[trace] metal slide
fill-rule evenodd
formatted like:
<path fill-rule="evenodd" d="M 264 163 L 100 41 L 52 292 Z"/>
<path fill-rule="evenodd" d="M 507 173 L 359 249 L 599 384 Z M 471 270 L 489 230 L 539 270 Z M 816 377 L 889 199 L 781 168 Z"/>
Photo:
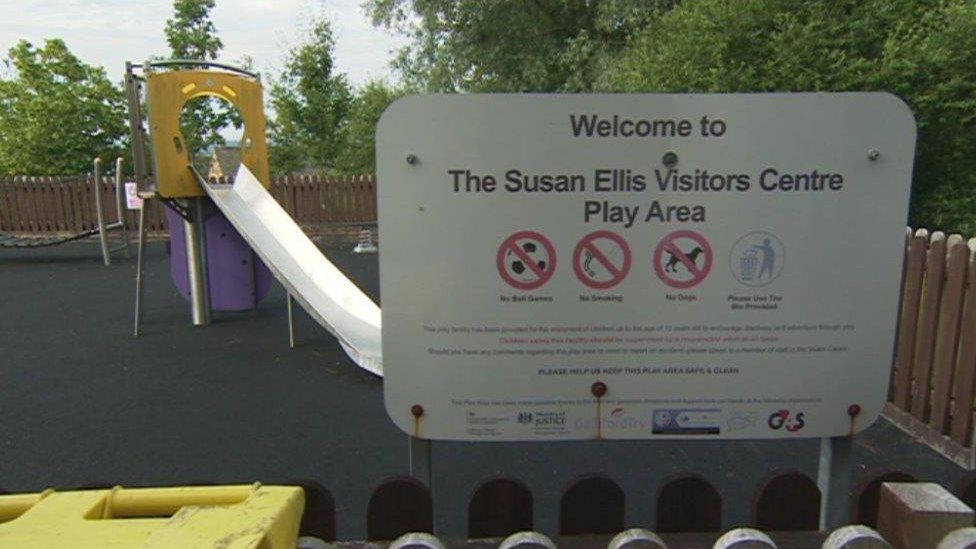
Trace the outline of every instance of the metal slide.
<path fill-rule="evenodd" d="M 245 166 L 241 164 L 233 185 L 219 185 L 200 182 L 211 199 L 230 221 L 291 295 L 324 327 L 336 337 L 346 352 L 360 367 L 379 376 L 383 375 L 381 348 L 381 312 L 379 307 L 326 258 L 295 222 Z"/>

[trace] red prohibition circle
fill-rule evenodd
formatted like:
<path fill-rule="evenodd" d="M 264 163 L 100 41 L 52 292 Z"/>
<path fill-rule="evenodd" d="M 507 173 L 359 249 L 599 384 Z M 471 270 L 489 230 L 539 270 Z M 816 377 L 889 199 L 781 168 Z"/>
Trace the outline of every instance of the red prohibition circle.
<path fill-rule="evenodd" d="M 503 280 L 514 288 L 522 290 L 532 290 L 542 286 L 554 275 L 556 264 L 556 254 L 555 249 L 549 240 L 538 232 L 526 230 L 515 233 L 508 237 L 499 247 L 496 257 L 496 267 Z M 510 251 L 514 252 L 537 277 L 534 281 L 522 281 L 515 278 L 507 271 L 505 264 L 505 254 Z M 544 270 L 539 269 L 537 265 L 517 245 L 518 241 L 524 239 L 530 239 L 535 241 L 545 249 L 548 255 L 549 261 Z"/>
<path fill-rule="evenodd" d="M 605 230 L 599 230 L 584 236 L 577 245 L 573 254 L 573 265 L 575 274 L 582 283 L 591 288 L 598 289 L 609 289 L 620 283 L 628 275 L 632 261 L 631 251 L 625 239 L 616 233 Z M 582 268 L 581 261 L 583 253 L 588 250 L 598 262 L 612 274 L 611 279 L 604 281 L 598 281 L 591 278 Z M 593 242 L 599 239 L 604 239 L 612 241 L 620 247 L 623 253 L 623 262 L 618 268 Z"/>
<path fill-rule="evenodd" d="M 662 281 L 669 286 L 679 289 L 684 289 L 696 286 L 706 278 L 712 266 L 713 254 L 709 243 L 701 234 L 690 230 L 678 230 L 667 235 L 660 241 L 655 250 L 653 259 L 655 272 Z M 683 264 L 694 277 L 683 281 L 670 278 L 662 265 L 662 258 L 666 250 Z M 679 238 L 688 238 L 694 240 L 702 250 L 704 257 L 704 266 L 700 269 L 673 242 Z"/>

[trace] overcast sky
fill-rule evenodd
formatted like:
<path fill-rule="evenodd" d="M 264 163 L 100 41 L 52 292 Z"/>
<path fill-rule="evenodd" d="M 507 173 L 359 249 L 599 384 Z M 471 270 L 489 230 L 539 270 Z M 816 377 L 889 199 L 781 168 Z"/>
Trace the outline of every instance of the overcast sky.
<path fill-rule="evenodd" d="M 326 15 L 333 23 L 337 40 L 335 56 L 339 70 L 345 72 L 353 83 L 360 84 L 372 78 L 393 78 L 388 66 L 392 52 L 405 42 L 403 38 L 373 27 L 361 8 L 362 0 L 217 0 L 212 17 L 224 46 L 222 61 L 235 61 L 247 54 L 254 59 L 255 68 L 265 75 L 277 75 L 290 48 L 299 43 L 311 17 L 316 14 Z M 5 57 L 8 49 L 22 38 L 40 45 L 45 38 L 63 38 L 71 51 L 88 64 L 103 66 L 113 81 L 121 80 L 125 60 L 142 61 L 152 55 L 165 55 L 169 52 L 163 32 L 165 22 L 172 12 L 172 0 L 0 0 L 0 52 Z"/>

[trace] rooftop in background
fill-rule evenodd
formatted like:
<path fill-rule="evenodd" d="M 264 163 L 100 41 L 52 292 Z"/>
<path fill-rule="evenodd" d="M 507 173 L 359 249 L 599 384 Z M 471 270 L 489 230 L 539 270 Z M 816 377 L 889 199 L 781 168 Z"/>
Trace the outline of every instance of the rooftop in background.
<path fill-rule="evenodd" d="M 239 145 L 214 146 L 208 155 L 205 153 L 198 156 L 194 163 L 201 173 L 206 173 L 208 178 L 216 179 L 233 176 L 236 172 L 242 161 L 242 153 Z"/>

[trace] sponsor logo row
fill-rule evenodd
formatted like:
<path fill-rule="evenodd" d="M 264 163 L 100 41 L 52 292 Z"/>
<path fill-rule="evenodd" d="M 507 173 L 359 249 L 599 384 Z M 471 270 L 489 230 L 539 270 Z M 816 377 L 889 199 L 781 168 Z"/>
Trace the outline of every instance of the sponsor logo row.
<path fill-rule="evenodd" d="M 734 414 L 723 420 L 723 411 L 718 408 L 674 408 L 654 410 L 650 417 L 630 415 L 624 407 L 615 407 L 600 422 L 599 428 L 610 431 L 640 431 L 651 430 L 652 434 L 669 435 L 720 435 L 723 431 L 732 432 L 755 428 L 761 425 L 760 414 Z M 570 422 L 565 411 L 519 411 L 514 420 L 520 425 L 532 429 L 538 434 L 558 434 L 597 428 L 597 418 L 580 419 Z M 805 412 L 779 408 L 764 418 L 766 428 L 777 431 L 799 432 L 806 426 Z"/>

